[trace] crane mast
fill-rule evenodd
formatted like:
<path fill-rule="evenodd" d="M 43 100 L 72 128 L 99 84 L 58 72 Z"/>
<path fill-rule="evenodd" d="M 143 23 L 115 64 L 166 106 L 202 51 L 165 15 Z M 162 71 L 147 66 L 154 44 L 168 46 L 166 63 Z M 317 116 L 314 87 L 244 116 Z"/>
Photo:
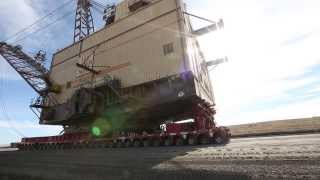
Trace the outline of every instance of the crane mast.
<path fill-rule="evenodd" d="M 94 24 L 92 14 L 90 8 L 92 6 L 89 0 L 78 0 L 77 5 L 75 21 L 74 38 L 74 42 L 75 42 L 79 41 L 88 36 L 94 32 Z"/>

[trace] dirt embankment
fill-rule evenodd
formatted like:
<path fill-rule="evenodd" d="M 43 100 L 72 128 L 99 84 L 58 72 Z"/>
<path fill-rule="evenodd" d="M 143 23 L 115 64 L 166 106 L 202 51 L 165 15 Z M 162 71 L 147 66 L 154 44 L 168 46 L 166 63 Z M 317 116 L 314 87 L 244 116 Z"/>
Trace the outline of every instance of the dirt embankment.
<path fill-rule="evenodd" d="M 282 120 L 265 122 L 248 124 L 229 126 L 230 129 L 233 137 L 237 137 L 258 136 L 273 135 L 290 134 L 309 133 L 316 132 L 320 132 L 320 117 L 314 117 L 312 118 L 296 119 L 286 120 Z"/>

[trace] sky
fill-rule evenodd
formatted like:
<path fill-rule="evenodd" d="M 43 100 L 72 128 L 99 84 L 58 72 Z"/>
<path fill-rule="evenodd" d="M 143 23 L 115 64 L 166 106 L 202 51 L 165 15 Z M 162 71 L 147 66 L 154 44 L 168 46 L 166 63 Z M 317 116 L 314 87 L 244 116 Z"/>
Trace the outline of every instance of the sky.
<path fill-rule="evenodd" d="M 320 1 L 316 0 L 199 0 L 185 0 L 188 6 L 188 11 L 194 14 L 214 20 L 223 19 L 225 24 L 224 28 L 199 38 L 200 45 L 207 59 L 211 60 L 227 56 L 229 61 L 210 71 L 216 102 L 217 113 L 216 118 L 219 125 L 227 125 L 293 118 L 319 116 L 320 92 L 320 55 L 318 51 L 320 39 L 320 22 L 318 18 L 320 14 Z M 51 17 L 27 31 L 28 33 L 44 29 L 27 37 L 23 34 L 14 39 L 10 39 L 9 42 L 23 45 L 25 52 L 32 54 L 41 49 L 48 53 L 48 65 L 50 62 L 52 53 L 61 48 L 72 43 L 73 39 L 74 13 L 75 3 L 68 0 L 0 0 L 0 41 L 5 40 L 20 30 L 34 22 L 49 12 L 65 3 L 62 8 Z M 47 126 L 40 126 L 36 117 L 29 108 L 30 101 L 36 94 L 1 57 L 0 60 L 0 144 L 7 144 L 18 140 L 23 136 L 29 137 L 36 136 L 55 135 L 62 131 L 61 127 Z M 101 27 L 100 14 L 94 12 L 96 21 Z M 192 18 L 194 25 L 200 26 L 206 24 Z M 47 25 L 62 17 L 66 17 L 52 25 Z M 111 2 L 106 0 L 98 0 L 102 3 Z"/>

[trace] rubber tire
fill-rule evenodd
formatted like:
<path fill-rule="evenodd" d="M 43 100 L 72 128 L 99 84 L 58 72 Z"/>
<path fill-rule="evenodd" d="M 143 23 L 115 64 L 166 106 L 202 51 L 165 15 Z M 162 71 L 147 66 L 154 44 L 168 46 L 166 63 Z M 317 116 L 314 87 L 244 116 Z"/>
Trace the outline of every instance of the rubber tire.
<path fill-rule="evenodd" d="M 125 145 L 121 142 L 117 142 L 116 145 L 117 148 L 123 148 L 124 146 Z"/>
<path fill-rule="evenodd" d="M 125 142 L 125 147 L 127 148 L 132 147 L 133 144 L 131 144 L 133 143 L 129 140 Z"/>
<path fill-rule="evenodd" d="M 115 148 L 115 143 L 111 142 L 110 142 L 107 144 L 108 148 Z"/>
<path fill-rule="evenodd" d="M 171 138 L 167 138 L 166 140 L 165 138 L 164 145 L 167 146 L 172 146 L 173 144 L 173 142 Z"/>
<path fill-rule="evenodd" d="M 150 147 L 151 145 L 151 141 L 149 140 L 144 140 L 143 142 L 143 146 L 146 147 Z"/>
<path fill-rule="evenodd" d="M 135 140 L 133 144 L 133 146 L 137 148 L 137 147 L 141 147 L 141 142 L 139 140 Z"/>
<path fill-rule="evenodd" d="M 180 138 L 176 139 L 176 143 L 175 141 L 176 146 L 182 146 L 186 143 L 184 143 L 184 139 L 183 138 Z"/>
<path fill-rule="evenodd" d="M 200 144 L 202 145 L 206 145 L 210 143 L 210 138 L 206 136 L 202 136 L 200 139 Z"/>
<path fill-rule="evenodd" d="M 198 141 L 197 137 L 189 137 L 188 140 L 188 145 L 189 145 L 193 146 L 198 145 Z"/>
<path fill-rule="evenodd" d="M 158 139 L 154 139 L 152 143 L 153 147 L 157 147 L 161 146 L 161 141 Z"/>
<path fill-rule="evenodd" d="M 215 144 L 219 144 L 220 145 L 225 143 L 224 139 L 219 135 L 218 134 L 215 138 L 214 136 L 214 140 Z"/>

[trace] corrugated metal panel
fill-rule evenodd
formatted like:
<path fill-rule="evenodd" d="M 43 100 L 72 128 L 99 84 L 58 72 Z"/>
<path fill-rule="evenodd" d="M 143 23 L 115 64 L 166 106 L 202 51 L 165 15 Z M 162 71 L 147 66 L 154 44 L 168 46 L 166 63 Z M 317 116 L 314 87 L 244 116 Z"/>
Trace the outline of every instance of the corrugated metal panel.
<path fill-rule="evenodd" d="M 55 55 L 53 64 L 57 65 L 52 68 L 51 78 L 57 83 L 63 86 L 63 92 L 57 98 L 60 103 L 65 102 L 80 85 L 89 82 L 96 84 L 102 83 L 106 77 L 110 77 L 120 79 L 123 87 L 128 87 L 133 86 L 190 70 L 192 71 L 195 77 L 195 86 L 198 96 L 210 102 L 215 103 L 208 71 L 206 67 L 203 67 L 204 58 L 202 57 L 197 45 L 197 40 L 192 36 L 183 36 L 191 31 L 187 17 L 186 21 L 179 21 L 178 17 L 183 17 L 182 14 L 176 11 L 169 12 L 177 8 L 175 0 L 162 0 L 151 6 L 129 16 L 123 19 L 109 27 L 98 32 L 84 40 L 82 45 L 79 43 L 65 49 Z M 92 77 L 92 74 L 84 71 L 80 74 L 76 63 L 81 61 L 81 59 L 91 57 L 94 56 L 94 65 L 103 66 L 95 69 L 101 71 L 99 75 Z M 163 51 L 163 46 L 172 42 L 174 51 L 166 56 Z M 72 85 L 70 89 L 65 86 L 68 82 Z M 160 15 L 163 15 L 151 21 L 144 23 Z M 184 60 L 189 61 L 185 68 Z M 139 25 L 142 25 L 137 28 L 131 29 Z M 79 53 L 81 47 L 83 53 Z M 177 1 L 179 5 L 181 1 Z M 121 35 L 117 36 L 120 32 Z"/>
<path fill-rule="evenodd" d="M 81 48 L 79 43 L 62 51 L 55 56 L 54 63 L 57 65 L 52 67 L 51 78 L 58 84 L 63 85 L 64 89 L 63 93 L 57 95 L 60 103 L 66 101 L 79 86 L 80 83 L 92 80 L 92 74 L 83 72 L 79 75 L 78 71 L 79 69 L 76 65 L 81 59 L 94 55 L 94 65 L 103 66 L 95 69 L 102 72 L 94 77 L 97 83 L 101 83 L 104 77 L 110 76 L 121 80 L 123 87 L 133 86 L 161 78 L 180 73 L 185 71 L 183 64 L 182 50 L 180 38 L 178 21 L 175 0 L 162 0 L 154 5 L 128 17 L 113 25 L 109 28 L 98 32 L 83 41 L 82 47 L 82 53 L 79 55 L 77 51 Z M 167 55 L 163 54 L 163 45 L 173 42 L 174 52 Z M 138 25 L 141 24 L 141 26 L 125 33 L 120 36 L 110 39 L 111 37 L 116 35 Z M 163 16 L 157 18 L 147 23 L 143 23 L 160 15 L 163 14 Z M 66 88 L 67 82 L 71 82 L 72 88 Z M 105 38 L 110 40 L 100 44 Z M 98 44 L 100 45 L 89 49 L 88 48 Z M 168 13 L 165 12 L 172 11 Z"/>
<path fill-rule="evenodd" d="M 127 32 L 129 30 L 145 23 L 166 13 L 166 12 L 170 12 L 176 9 L 177 8 L 175 2 L 175 0 L 163 0 L 157 2 L 151 6 L 149 6 L 149 7 L 136 12 L 125 18 L 104 29 L 99 32 L 94 34 L 86 39 L 84 42 L 83 46 L 83 50 L 87 49 L 117 36 Z M 155 26 L 157 25 L 156 23 Z"/>
<path fill-rule="evenodd" d="M 80 46 L 81 46 L 80 42 L 77 43 L 64 49 L 60 51 L 54 55 L 52 64 L 53 66 L 61 63 L 65 60 L 66 60 L 71 57 L 77 55 L 80 51 Z"/>

